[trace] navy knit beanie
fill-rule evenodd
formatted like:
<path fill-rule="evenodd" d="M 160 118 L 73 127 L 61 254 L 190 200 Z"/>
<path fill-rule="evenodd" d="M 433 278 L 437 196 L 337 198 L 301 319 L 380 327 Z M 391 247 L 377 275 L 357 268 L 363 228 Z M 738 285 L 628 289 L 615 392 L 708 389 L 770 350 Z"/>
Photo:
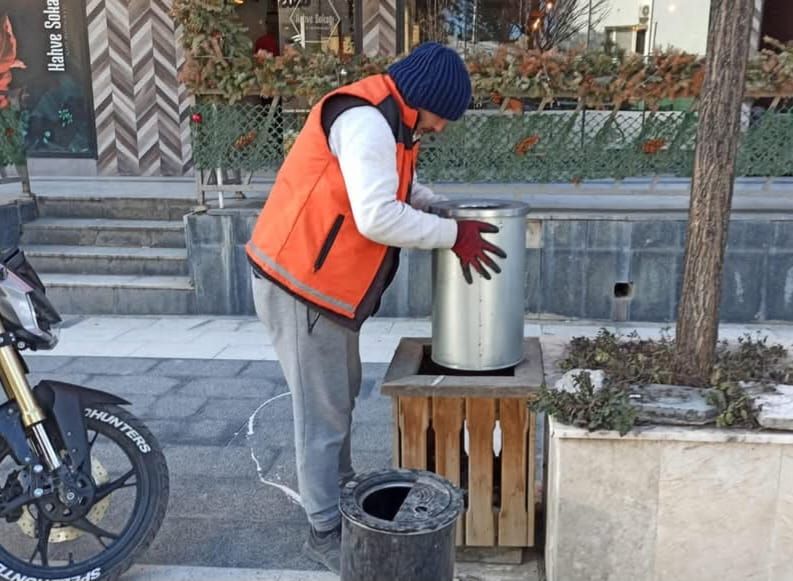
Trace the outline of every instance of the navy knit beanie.
<path fill-rule="evenodd" d="M 396 62 L 389 67 L 388 71 L 405 101 L 414 109 L 425 109 L 447 120 L 454 121 L 462 117 L 470 104 L 472 93 L 471 80 L 465 64 L 459 55 L 452 49 L 436 43 L 430 42 L 419 45 L 405 58 Z"/>

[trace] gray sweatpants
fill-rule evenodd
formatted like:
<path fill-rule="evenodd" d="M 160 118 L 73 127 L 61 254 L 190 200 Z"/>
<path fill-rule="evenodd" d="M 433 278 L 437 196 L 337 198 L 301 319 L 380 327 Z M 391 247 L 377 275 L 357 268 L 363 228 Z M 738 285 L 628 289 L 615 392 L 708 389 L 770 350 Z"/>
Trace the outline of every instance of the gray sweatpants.
<path fill-rule="evenodd" d="M 341 522 L 338 506 L 341 482 L 353 477 L 351 457 L 351 422 L 355 399 L 359 394 L 361 382 L 361 365 L 358 333 L 338 325 L 297 300 L 270 281 L 252 276 L 252 286 L 256 312 L 269 332 L 292 396 L 299 492 L 310 523 L 319 531 L 331 530 Z"/>

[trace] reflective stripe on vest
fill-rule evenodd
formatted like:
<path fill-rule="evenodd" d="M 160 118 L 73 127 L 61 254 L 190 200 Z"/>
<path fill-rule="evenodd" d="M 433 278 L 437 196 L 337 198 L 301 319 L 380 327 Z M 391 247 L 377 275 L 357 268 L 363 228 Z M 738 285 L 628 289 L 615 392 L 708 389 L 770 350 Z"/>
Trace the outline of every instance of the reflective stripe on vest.
<path fill-rule="evenodd" d="M 284 268 L 280 266 L 277 262 L 255 246 L 249 241 L 246 246 L 247 251 L 251 253 L 262 261 L 292 285 L 303 291 L 318 300 L 332 304 L 354 316 L 354 307 L 353 305 L 340 301 L 317 290 L 302 282 L 295 277 Z"/>

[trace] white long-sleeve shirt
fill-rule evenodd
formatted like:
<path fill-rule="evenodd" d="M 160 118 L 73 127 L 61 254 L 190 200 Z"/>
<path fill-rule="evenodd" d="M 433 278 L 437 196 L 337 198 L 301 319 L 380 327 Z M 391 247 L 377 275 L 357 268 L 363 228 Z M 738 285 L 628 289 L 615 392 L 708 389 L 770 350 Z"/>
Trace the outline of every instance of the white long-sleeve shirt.
<path fill-rule="evenodd" d="M 432 202 L 446 198 L 437 195 L 414 179 L 410 204 L 406 204 L 395 199 L 399 181 L 396 163 L 396 142 L 390 127 L 383 115 L 374 107 L 363 106 L 350 109 L 338 116 L 331 127 L 329 137 L 330 150 L 338 159 L 349 197 L 354 221 L 360 233 L 370 240 L 389 246 L 426 249 L 450 248 L 456 243 L 457 225 L 454 220 L 442 218 L 424 211 Z"/>

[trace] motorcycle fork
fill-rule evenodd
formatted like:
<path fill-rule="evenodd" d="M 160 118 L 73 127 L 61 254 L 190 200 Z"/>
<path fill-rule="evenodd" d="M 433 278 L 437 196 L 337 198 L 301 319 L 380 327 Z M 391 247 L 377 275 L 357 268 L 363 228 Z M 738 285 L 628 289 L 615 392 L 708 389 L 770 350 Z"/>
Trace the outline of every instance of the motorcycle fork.
<path fill-rule="evenodd" d="M 26 372 L 15 346 L 11 344 L 0 347 L 0 381 L 8 398 L 15 401 L 19 409 L 23 425 L 31 434 L 35 447 L 52 472 L 57 469 L 63 464 L 44 427 L 45 415 L 33 396 L 33 392 L 27 379 Z M 0 334 L 5 334 L 5 329 L 0 321 Z"/>

